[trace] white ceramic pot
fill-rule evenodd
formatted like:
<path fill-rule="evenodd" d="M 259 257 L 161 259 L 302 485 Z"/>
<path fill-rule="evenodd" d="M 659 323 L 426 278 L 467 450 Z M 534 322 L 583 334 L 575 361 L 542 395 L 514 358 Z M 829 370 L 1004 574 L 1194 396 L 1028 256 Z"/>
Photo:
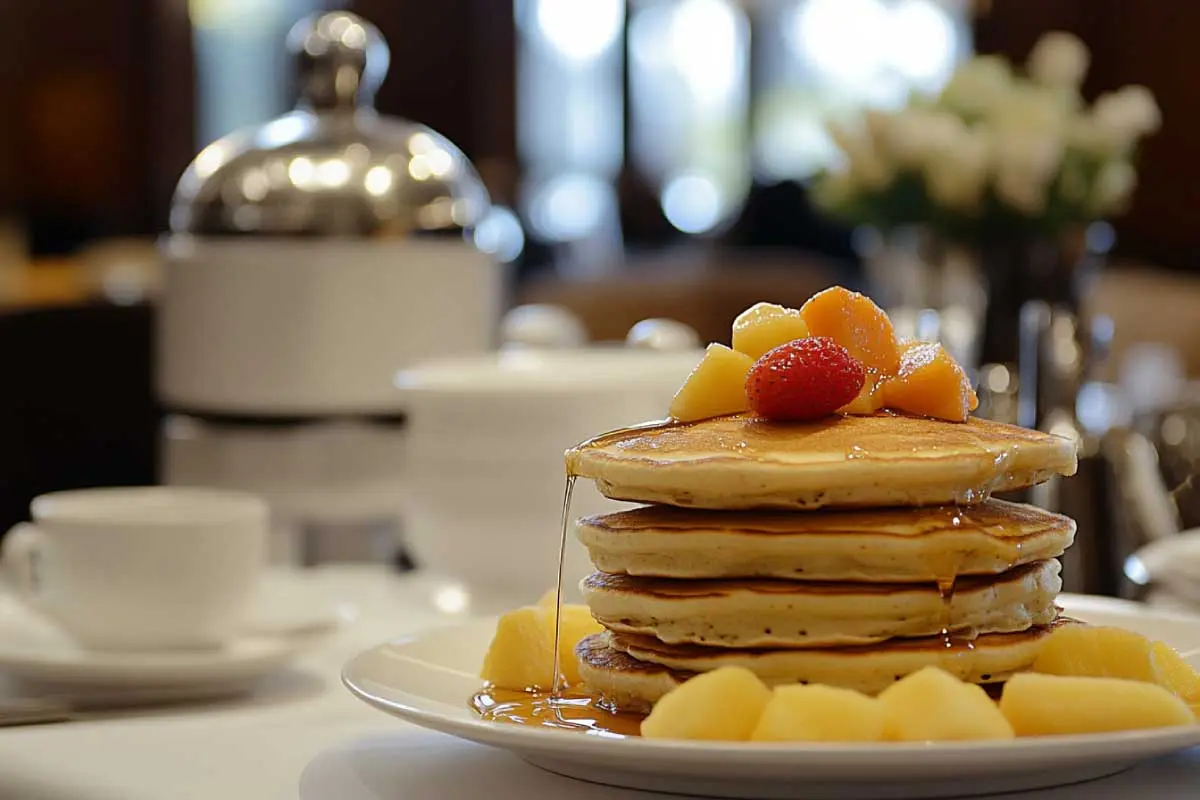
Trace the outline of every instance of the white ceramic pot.
<path fill-rule="evenodd" d="M 515 350 L 483 357 L 464 357 L 431 362 L 400 374 L 397 380 L 411 421 L 406 458 L 406 532 L 421 566 L 457 579 L 481 595 L 532 601 L 556 583 L 561 512 L 565 481 L 563 451 L 583 440 L 614 428 L 665 417 L 672 396 L 702 355 L 700 351 L 667 352 L 616 348 L 594 348 L 558 351 Z M 580 481 L 574 490 L 573 517 L 615 510 L 622 506 L 600 496 L 590 482 Z M 585 551 L 571 536 L 568 541 L 565 582 L 571 590 L 590 570 Z"/>

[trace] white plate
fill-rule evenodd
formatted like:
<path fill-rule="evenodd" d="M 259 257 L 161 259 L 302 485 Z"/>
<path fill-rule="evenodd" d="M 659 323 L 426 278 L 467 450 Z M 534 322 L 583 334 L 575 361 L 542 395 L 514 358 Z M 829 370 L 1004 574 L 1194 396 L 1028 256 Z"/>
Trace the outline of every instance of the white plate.
<path fill-rule="evenodd" d="M 861 745 L 775 745 L 655 741 L 594 736 L 481 721 L 466 705 L 479 686 L 477 672 L 495 627 L 493 620 L 483 620 L 386 644 L 364 652 L 345 666 L 342 679 L 352 692 L 370 705 L 419 725 L 511 751 L 535 765 L 560 774 L 614 786 L 732 798 L 875 798 L 958 797 L 1063 785 L 1118 773 L 1144 760 L 1200 745 L 1200 726 L 1084 736 L 1043 737 L 1001 742 Z M 1166 641 L 1186 653 L 1200 648 L 1200 618 L 1165 614 L 1119 600 L 1066 595 L 1060 600 L 1070 615 L 1092 623 L 1120 625 Z"/>

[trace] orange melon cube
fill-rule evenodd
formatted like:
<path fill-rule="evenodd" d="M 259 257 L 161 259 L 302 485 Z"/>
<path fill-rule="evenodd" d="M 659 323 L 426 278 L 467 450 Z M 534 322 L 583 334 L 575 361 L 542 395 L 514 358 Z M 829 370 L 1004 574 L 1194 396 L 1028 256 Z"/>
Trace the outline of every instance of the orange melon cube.
<path fill-rule="evenodd" d="M 939 343 L 922 343 L 909 347 L 903 354 L 898 374 L 885 382 L 882 388 L 884 402 L 887 407 L 910 413 L 964 423 L 970 411 L 977 407 L 978 401 L 969 380 L 961 368 Z"/>
<path fill-rule="evenodd" d="M 885 375 L 893 375 L 898 371 L 900 360 L 894 328 L 886 313 L 867 297 L 838 286 L 817 293 L 800 308 L 800 314 L 811 336 L 828 337 L 844 347 L 868 369 L 873 369 Z"/>

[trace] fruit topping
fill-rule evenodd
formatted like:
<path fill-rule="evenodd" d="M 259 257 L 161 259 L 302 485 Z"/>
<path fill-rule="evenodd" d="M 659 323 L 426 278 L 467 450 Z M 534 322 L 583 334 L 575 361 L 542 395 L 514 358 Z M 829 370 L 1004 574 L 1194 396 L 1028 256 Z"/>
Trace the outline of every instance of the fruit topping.
<path fill-rule="evenodd" d="M 1006 684 L 1000 702 L 1001 710 L 1019 736 L 1085 734 L 1187 725 L 1194 724 L 1195 719 L 1187 704 L 1160 686 L 1140 681 L 1098 677 L 1065 677 L 1023 672 L 1010 678 Z"/>
<path fill-rule="evenodd" d="M 745 382 L 745 394 L 753 411 L 761 417 L 779 421 L 813 420 L 831 414 L 857 397 L 864 386 L 866 370 L 844 347 L 827 337 L 812 337 L 786 343 L 767 352 L 751 368 Z"/>
<path fill-rule="evenodd" d="M 831 338 L 844 347 L 864 366 L 886 375 L 896 374 L 900 361 L 896 337 L 892 323 L 886 313 L 867 297 L 836 285 L 813 296 L 800 308 L 800 314 L 807 326 L 811 336 Z"/>
<path fill-rule="evenodd" d="M 888 407 L 910 413 L 959 422 L 966 421 L 969 412 L 978 406 L 977 398 L 969 380 L 961 368 L 939 343 L 924 343 L 908 346 L 901 358 L 898 373 L 884 381 L 881 387 L 883 404 Z"/>
<path fill-rule="evenodd" d="M 692 677 L 659 700 L 648 717 L 641 723 L 641 736 L 655 739 L 682 739 L 720 741 L 745 741 L 749 739 L 772 696 L 771 692 L 753 672 L 743 667 L 726 667 Z"/>
<path fill-rule="evenodd" d="M 809 420 L 834 413 L 869 415 L 887 409 L 963 423 L 979 403 L 968 377 L 944 348 L 936 343 L 898 339 L 888 315 L 866 296 L 836 285 L 813 296 L 798 310 L 770 303 L 758 303 L 738 315 L 732 327 L 732 349 L 718 344 L 710 345 L 701 361 L 677 393 L 670 407 L 670 416 L 683 423 L 751 410 L 767 419 Z M 803 344 L 819 339 L 827 344 Z"/>
<path fill-rule="evenodd" d="M 504 613 L 498 621 L 494 637 L 486 653 L 481 672 L 482 679 L 499 688 L 515 690 L 536 689 L 548 692 L 553 686 L 556 603 L 544 599 L 535 606 L 527 606 Z M 575 644 L 587 636 L 602 630 L 592 617 L 588 608 L 582 605 L 563 604 L 559 643 L 559 660 L 563 680 L 569 685 L 580 683 L 578 663 L 574 655 Z"/>
<path fill-rule="evenodd" d="M 883 707 L 876 699 L 852 690 L 830 686 L 794 684 L 774 687 L 772 696 L 751 736 L 751 741 L 865 742 L 880 741 L 883 737 Z"/>
<path fill-rule="evenodd" d="M 808 337 L 809 330 L 798 310 L 768 303 L 758 303 L 740 314 L 733 323 L 732 338 L 733 349 L 754 359 L 758 359 L 768 351 L 788 342 Z"/>
<path fill-rule="evenodd" d="M 867 371 L 863 385 L 858 395 L 849 403 L 838 409 L 840 413 L 852 415 L 868 416 L 884 408 L 883 398 L 881 389 L 883 381 L 879 374 L 872 371 Z"/>
<path fill-rule="evenodd" d="M 926 667 L 903 678 L 879 694 L 878 701 L 883 707 L 884 739 L 895 741 L 937 741 L 1007 739 L 1014 736 L 1013 728 L 981 686 L 964 682 L 937 667 Z"/>
<path fill-rule="evenodd" d="M 748 373 L 755 362 L 750 357 L 719 344 L 710 344 L 702 359 L 675 395 L 668 411 L 674 420 L 686 422 L 745 411 L 749 408 L 745 387 Z"/>

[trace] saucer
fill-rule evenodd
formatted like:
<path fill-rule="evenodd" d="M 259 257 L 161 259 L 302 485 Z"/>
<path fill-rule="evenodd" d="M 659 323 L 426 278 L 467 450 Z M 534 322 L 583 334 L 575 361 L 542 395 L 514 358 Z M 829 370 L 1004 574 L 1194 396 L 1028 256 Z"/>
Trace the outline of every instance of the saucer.
<path fill-rule="evenodd" d="M 289 569 L 273 569 L 265 572 L 242 634 L 221 647 L 186 650 L 152 651 L 95 651 L 80 646 L 64 632 L 14 596 L 0 594 L 0 675 L 19 683 L 23 692 L 68 691 L 74 699 L 89 689 L 107 698 L 119 694 L 123 699 L 143 697 L 166 701 L 233 694 L 247 690 L 254 682 L 286 666 L 302 651 L 353 617 L 355 611 L 349 604 L 336 602 L 304 573 Z"/>
<path fill-rule="evenodd" d="M 131 695 L 134 699 L 178 700 L 238 693 L 247 690 L 258 680 L 285 667 L 314 640 L 310 637 L 245 636 L 222 647 L 209 650 L 146 652 L 109 652 L 91 651 L 71 645 L 0 640 L 0 671 L 18 683 L 26 693 L 34 691 L 39 694 L 58 692 L 69 693 L 74 699 L 82 693 Z"/>

